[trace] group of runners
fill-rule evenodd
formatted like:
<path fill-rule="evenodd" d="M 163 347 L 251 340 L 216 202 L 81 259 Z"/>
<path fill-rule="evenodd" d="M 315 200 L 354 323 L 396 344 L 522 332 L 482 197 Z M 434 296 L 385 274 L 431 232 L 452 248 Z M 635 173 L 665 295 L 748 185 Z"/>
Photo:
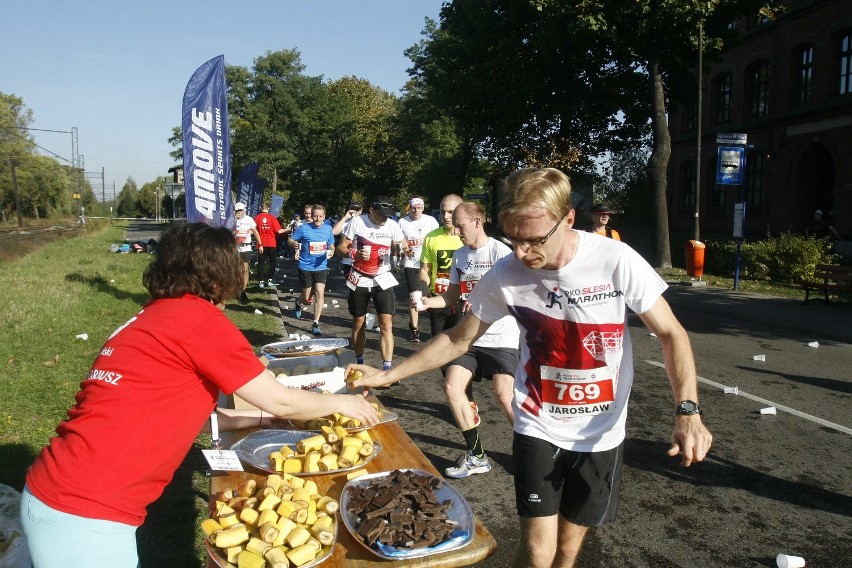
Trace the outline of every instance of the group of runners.
<path fill-rule="evenodd" d="M 522 534 L 517 566 L 573 566 L 588 528 L 614 520 L 617 511 L 628 400 L 633 375 L 632 352 L 626 322 L 626 308 L 632 309 L 661 341 L 675 402 L 671 456 L 681 454 L 684 467 L 703 460 L 713 439 L 701 421 L 694 364 L 688 338 L 661 295 L 667 286 L 645 260 L 626 244 L 606 223 L 616 211 L 601 203 L 592 206 L 592 226 L 576 231 L 568 177 L 555 169 L 523 169 L 506 178 L 498 215 L 508 245 L 485 233 L 486 216 L 481 206 L 451 193 L 441 200 L 438 220 L 424 213 L 426 203 L 421 195 L 409 198 L 407 215 L 396 221 L 394 202 L 380 194 L 364 205 L 353 204 L 335 225 L 325 222 L 325 209 L 317 204 L 304 212 L 307 222 L 291 233 L 288 240 L 296 251 L 302 290 L 293 315 L 314 295 L 313 332 L 318 335 L 328 261 L 335 253 L 343 259 L 356 363 L 346 371 L 361 370 L 364 376 L 349 387 L 387 387 L 413 375 L 440 367 L 448 405 L 467 448 L 444 475 L 457 479 L 491 471 L 492 465 L 480 436 L 478 406 L 469 396 L 473 378 L 490 379 L 496 397 L 514 431 L 513 451 L 516 500 Z M 397 310 L 395 290 L 401 273 L 408 294 L 409 341 L 420 342 L 422 312 L 428 313 L 431 339 L 420 351 L 394 365 L 393 318 Z M 368 310 L 371 303 L 377 318 L 382 369 L 364 366 Z"/>

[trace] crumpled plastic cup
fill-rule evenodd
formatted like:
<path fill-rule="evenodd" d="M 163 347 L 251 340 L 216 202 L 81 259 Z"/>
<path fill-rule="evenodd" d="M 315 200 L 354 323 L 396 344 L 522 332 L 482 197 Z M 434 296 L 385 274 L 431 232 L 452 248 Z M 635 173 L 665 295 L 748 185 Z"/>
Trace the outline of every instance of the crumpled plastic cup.
<path fill-rule="evenodd" d="M 724 389 L 724 393 L 727 394 L 732 394 L 737 395 L 738 393 L 738 387 L 734 386 L 735 387 L 725 387 Z"/>
<path fill-rule="evenodd" d="M 806 565 L 805 561 L 803 557 L 786 555 L 784 554 L 777 554 L 776 561 L 778 568 L 801 568 Z"/>
<path fill-rule="evenodd" d="M 776 415 L 777 411 L 776 407 L 772 406 L 760 409 L 760 414 L 765 415 Z"/>
<path fill-rule="evenodd" d="M 87 333 L 82 333 L 75 336 L 76 338 L 84 341 L 88 340 L 88 336 L 89 337 Z"/>
<path fill-rule="evenodd" d="M 262 315 L 263 312 L 259 309 L 255 309 L 254 312 L 254 313 L 258 315 Z"/>
<path fill-rule="evenodd" d="M 764 361 L 766 360 L 766 356 L 763 354 L 758 354 L 760 355 L 755 355 L 753 356 L 753 360 L 758 361 Z"/>
<path fill-rule="evenodd" d="M 810 341 L 807 345 L 810 347 L 814 348 L 818 348 L 819 346 L 819 342 L 815 341 L 811 342 Z"/>

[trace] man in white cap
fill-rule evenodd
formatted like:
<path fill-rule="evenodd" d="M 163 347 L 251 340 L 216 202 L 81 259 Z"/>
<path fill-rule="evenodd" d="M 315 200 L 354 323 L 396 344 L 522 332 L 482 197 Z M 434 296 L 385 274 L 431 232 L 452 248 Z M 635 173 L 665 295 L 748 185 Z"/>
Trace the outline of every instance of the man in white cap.
<path fill-rule="evenodd" d="M 258 244 L 258 249 L 259 253 L 263 253 L 263 248 L 257 226 L 254 220 L 251 216 L 246 215 L 246 205 L 238 202 L 235 206 L 235 213 L 236 223 L 234 229 L 234 233 L 240 254 L 243 261 L 243 288 L 239 295 L 240 302 L 247 302 L 248 298 L 245 290 L 248 286 L 250 269 L 249 265 L 252 253 L 252 235 Z"/>
<path fill-rule="evenodd" d="M 347 277 L 347 286 L 350 290 L 348 301 L 350 314 L 353 318 L 352 343 L 357 363 L 363 363 L 364 359 L 366 318 L 369 300 L 373 302 L 378 318 L 380 330 L 380 349 L 383 361 L 383 368 L 390 369 L 392 365 L 394 344 L 392 321 L 395 310 L 395 298 L 393 288 L 398 284 L 391 271 L 391 252 L 398 246 L 409 252 L 404 236 L 397 222 L 392 219 L 395 207 L 387 195 L 379 195 L 370 202 L 368 213 L 354 217 L 343 233 L 338 249 L 341 256 L 349 256 L 355 261 Z"/>
<path fill-rule="evenodd" d="M 406 285 L 409 293 L 420 290 L 425 296 L 427 292 L 427 284 L 419 279 L 423 243 L 426 235 L 439 226 L 436 219 L 430 215 L 424 215 L 425 202 L 421 196 L 413 196 L 409 202 L 409 213 L 400 220 L 399 224 L 411 252 L 410 256 L 403 255 L 403 267 Z M 409 341 L 420 342 L 419 325 L 419 317 L 417 309 L 409 306 L 410 321 L 409 325 L 410 333 Z"/>

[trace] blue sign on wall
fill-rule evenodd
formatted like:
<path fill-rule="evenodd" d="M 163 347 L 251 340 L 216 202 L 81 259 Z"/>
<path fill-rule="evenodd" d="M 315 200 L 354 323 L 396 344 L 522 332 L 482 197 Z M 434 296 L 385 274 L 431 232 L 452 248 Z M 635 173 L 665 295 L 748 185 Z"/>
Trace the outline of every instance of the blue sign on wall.
<path fill-rule="evenodd" d="M 741 147 L 731 147 L 721 146 L 718 148 L 717 161 L 717 176 L 716 183 L 726 185 L 741 185 L 743 182 L 743 173 L 745 166 L 745 148 Z"/>

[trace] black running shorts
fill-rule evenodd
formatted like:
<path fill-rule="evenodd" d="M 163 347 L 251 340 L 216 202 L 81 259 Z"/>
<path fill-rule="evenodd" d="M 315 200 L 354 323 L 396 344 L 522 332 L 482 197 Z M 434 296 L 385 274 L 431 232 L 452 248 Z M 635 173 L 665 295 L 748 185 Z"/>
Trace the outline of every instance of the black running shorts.
<path fill-rule="evenodd" d="M 558 513 L 572 523 L 584 526 L 597 526 L 614 521 L 617 513 L 623 458 L 623 443 L 613 449 L 600 452 L 577 452 L 561 449 L 546 441 L 515 432 L 513 445 L 516 503 L 519 517 L 541 517 L 554 515 Z"/>

